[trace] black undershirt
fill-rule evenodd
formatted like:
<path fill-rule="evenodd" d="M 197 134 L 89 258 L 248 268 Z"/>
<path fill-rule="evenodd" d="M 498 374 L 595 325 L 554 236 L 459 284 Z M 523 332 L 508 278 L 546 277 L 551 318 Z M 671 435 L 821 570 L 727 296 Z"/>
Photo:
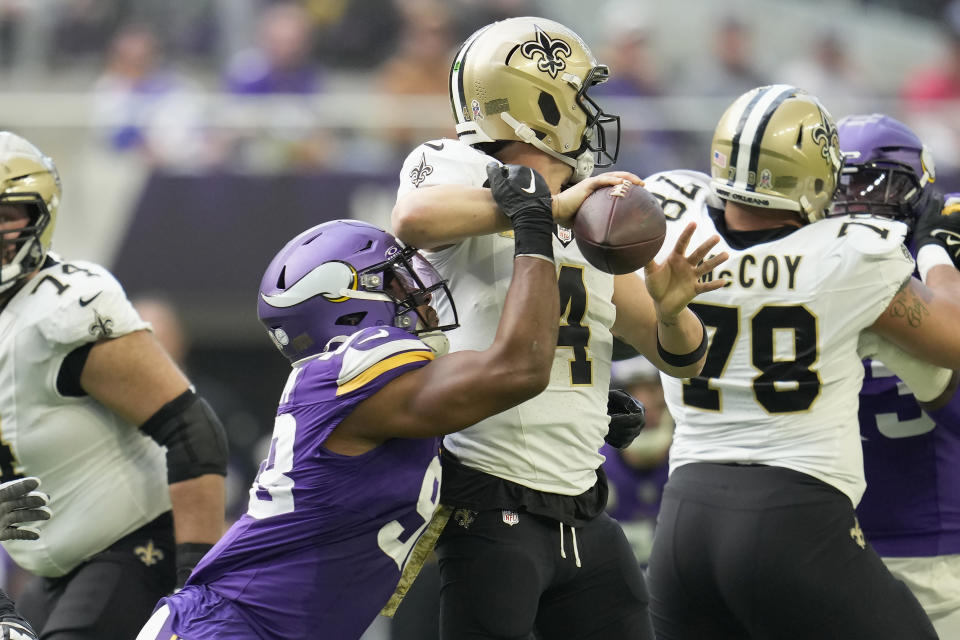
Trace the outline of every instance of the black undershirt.
<path fill-rule="evenodd" d="M 742 250 L 757 245 L 783 238 L 798 230 L 801 227 L 787 226 L 781 226 L 767 229 L 751 230 L 732 230 L 727 227 L 723 213 L 723 209 L 708 206 L 708 212 L 718 233 L 723 237 L 731 248 L 737 250 Z"/>

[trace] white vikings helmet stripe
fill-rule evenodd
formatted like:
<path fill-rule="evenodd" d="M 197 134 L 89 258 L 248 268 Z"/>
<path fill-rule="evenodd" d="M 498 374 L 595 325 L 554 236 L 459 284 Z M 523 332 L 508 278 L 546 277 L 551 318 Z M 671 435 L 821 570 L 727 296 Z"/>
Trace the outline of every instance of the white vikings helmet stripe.
<path fill-rule="evenodd" d="M 322 264 L 312 270 L 298 281 L 278 294 L 268 296 L 261 293 L 261 297 L 266 304 L 278 308 L 286 308 L 294 306 L 318 295 L 322 295 L 333 301 L 346 296 L 346 292 L 350 291 L 356 284 L 356 274 L 350 266 L 341 262 L 330 261 Z"/>
<path fill-rule="evenodd" d="M 732 179 L 728 181 L 728 185 L 751 191 L 755 191 L 755 182 L 748 179 L 750 172 L 756 174 L 761 142 L 767 125 L 772 115 L 783 101 L 797 93 L 797 89 L 789 85 L 780 84 L 770 86 L 756 94 L 741 114 L 737 132 L 733 137 L 730 164 L 736 169 Z"/>

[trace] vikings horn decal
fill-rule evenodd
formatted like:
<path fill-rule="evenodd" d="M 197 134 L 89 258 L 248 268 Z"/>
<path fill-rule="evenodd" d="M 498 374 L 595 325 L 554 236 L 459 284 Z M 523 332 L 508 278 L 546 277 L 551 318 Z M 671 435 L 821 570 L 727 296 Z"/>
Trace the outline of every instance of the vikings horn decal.
<path fill-rule="evenodd" d="M 566 68 L 566 61 L 560 55 L 568 57 L 572 54 L 571 46 L 563 40 L 552 38 L 537 25 L 534 40 L 524 42 L 521 46 L 520 51 L 522 55 L 530 60 L 534 60 L 536 55 L 541 56 L 537 63 L 538 69 L 556 79 L 558 72 Z"/>

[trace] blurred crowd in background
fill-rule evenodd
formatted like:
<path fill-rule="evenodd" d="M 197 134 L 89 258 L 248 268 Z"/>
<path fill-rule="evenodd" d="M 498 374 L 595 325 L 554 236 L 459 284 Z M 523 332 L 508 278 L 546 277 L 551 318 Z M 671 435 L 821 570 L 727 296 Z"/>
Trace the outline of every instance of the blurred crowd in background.
<path fill-rule="evenodd" d="M 0 0 L 0 127 L 26 135 L 57 161 L 64 180 L 64 203 L 54 247 L 69 258 L 86 257 L 111 266 L 134 295 L 149 296 L 140 308 L 224 419 L 235 451 L 231 509 L 235 514 L 245 507 L 245 491 L 260 459 L 287 367 L 255 325 L 254 303 L 258 275 L 278 247 L 277 241 L 321 220 L 352 215 L 386 225 L 402 158 L 421 140 L 454 135 L 447 92 L 450 59 L 461 41 L 479 26 L 510 16 L 541 15 L 562 21 L 584 35 L 600 61 L 610 65 L 612 80 L 595 92 L 607 111 L 623 117 L 623 141 L 618 166 L 643 175 L 668 168 L 706 169 L 709 134 L 728 100 L 752 87 L 773 82 L 793 83 L 821 97 L 836 118 L 854 112 L 883 111 L 907 121 L 932 146 L 944 192 L 960 187 L 960 1 L 906 0 L 756 0 L 655 2 L 651 0 L 325 0 Z M 217 200 L 217 194 L 244 190 L 263 196 L 242 216 L 244 196 Z M 661 466 L 670 438 L 650 444 Z M 331 196 L 338 183 L 352 195 L 341 203 Z"/>
<path fill-rule="evenodd" d="M 68 94 L 73 101 L 62 103 L 60 126 L 90 126 L 110 150 L 190 171 L 220 169 L 274 171 L 331 167 L 375 171 L 395 164 L 417 140 L 451 134 L 446 96 L 450 54 L 478 26 L 509 16 L 542 15 L 574 23 L 614 75 L 603 93 L 617 99 L 629 143 L 620 164 L 641 174 L 674 165 L 705 167 L 699 134 L 712 129 L 716 108 L 748 88 L 771 82 L 790 82 L 819 95 L 839 118 L 848 106 L 883 105 L 916 127 L 923 137 L 953 142 L 940 146 L 942 167 L 954 171 L 960 166 L 960 109 L 948 101 L 960 98 L 960 4 L 933 0 L 733 1 L 720 4 L 694 0 L 675 3 L 668 9 L 644 0 L 610 0 L 587 3 L 559 0 L 0 0 L 0 68 L 8 92 Z"/>

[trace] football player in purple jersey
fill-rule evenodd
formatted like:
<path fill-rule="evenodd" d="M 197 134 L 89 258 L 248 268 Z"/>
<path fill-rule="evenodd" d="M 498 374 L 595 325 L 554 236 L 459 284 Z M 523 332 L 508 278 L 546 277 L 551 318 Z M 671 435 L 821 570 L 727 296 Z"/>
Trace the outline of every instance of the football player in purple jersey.
<path fill-rule="evenodd" d="M 866 359 L 859 413 L 867 489 L 857 509 L 861 530 L 893 573 L 911 587 L 942 638 L 960 638 L 960 398 L 947 375 L 941 383 L 912 391 L 879 360 Z M 913 228 L 923 213 L 940 214 L 945 199 L 931 186 L 935 178 L 933 162 L 926 147 L 906 125 L 884 114 L 847 116 L 838 122 L 839 143 L 846 159 L 833 210 L 836 214 L 866 212 L 899 220 Z M 923 277 L 930 253 L 947 248 L 931 245 L 917 259 Z M 910 236 L 907 241 L 914 255 L 918 254 Z"/>
<path fill-rule="evenodd" d="M 553 257 L 551 200 L 546 181 L 531 169 L 493 163 L 487 168 L 492 198 L 511 224 L 515 235 L 514 271 L 496 338 L 488 349 L 447 354 L 443 331 L 457 327 L 457 313 L 445 282 L 417 251 L 401 246 L 392 235 L 364 222 L 339 220 L 322 224 L 300 234 L 277 254 L 264 275 L 258 298 L 258 314 L 272 339 L 293 367 L 279 404 L 271 448 L 250 491 L 249 509 L 200 563 L 181 592 L 163 600 L 139 640 L 169 639 L 173 634 L 192 639 L 357 639 L 382 609 L 389 613 L 411 582 L 450 513 L 438 504 L 441 479 L 438 436 L 463 428 L 536 395 L 547 385 L 558 331 L 559 302 Z"/>

